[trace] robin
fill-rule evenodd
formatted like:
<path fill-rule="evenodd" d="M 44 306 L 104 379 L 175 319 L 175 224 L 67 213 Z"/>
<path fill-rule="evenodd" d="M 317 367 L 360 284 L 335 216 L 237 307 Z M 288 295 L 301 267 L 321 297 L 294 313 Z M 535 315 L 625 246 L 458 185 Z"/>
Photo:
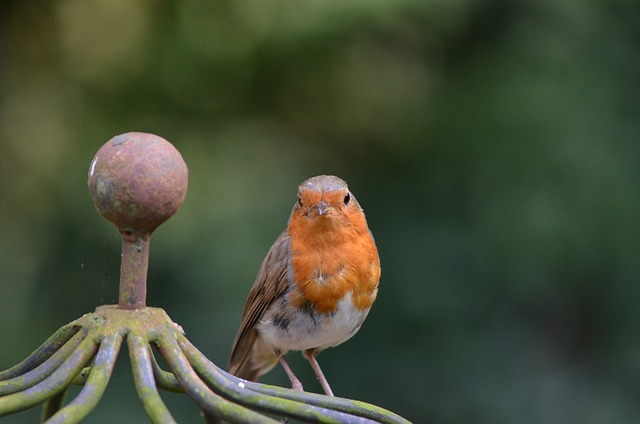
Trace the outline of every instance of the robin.
<path fill-rule="evenodd" d="M 316 359 L 316 355 L 325 348 L 336 346 L 351 338 L 361 327 L 377 295 L 380 272 L 378 252 L 363 211 L 345 181 L 335 176 L 320 175 L 309 179 L 298 185 L 298 200 L 291 213 L 287 228 L 278 238 L 268 252 L 260 268 L 255 282 L 249 293 L 239 330 L 234 341 L 229 361 L 230 373 L 253 382 L 280 362 L 291 381 L 294 390 L 303 390 L 303 386 L 293 372 L 284 356 L 290 349 L 300 351 L 309 362 L 327 395 L 334 395 Z"/>

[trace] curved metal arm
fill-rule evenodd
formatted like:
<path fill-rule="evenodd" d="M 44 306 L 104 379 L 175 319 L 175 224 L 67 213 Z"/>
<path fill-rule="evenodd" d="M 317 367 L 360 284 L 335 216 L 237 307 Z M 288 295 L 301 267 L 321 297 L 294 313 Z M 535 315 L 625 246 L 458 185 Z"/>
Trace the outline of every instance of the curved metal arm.
<path fill-rule="evenodd" d="M 163 390 L 170 391 L 176 393 L 184 393 L 184 390 L 178 381 L 175 377 L 173 373 L 162 370 L 151 350 L 151 359 L 153 370 L 153 375 L 159 388 Z"/>
<path fill-rule="evenodd" d="M 295 401 L 303 402 L 307 404 L 347 413 L 366 418 L 378 423 L 399 424 L 410 424 L 410 421 L 392 412 L 380 407 L 365 402 L 336 397 L 331 397 L 314 393 L 293 391 L 295 390 L 251 382 L 241 379 L 225 372 L 223 372 L 227 378 L 240 384 L 244 384 L 246 388 L 253 391 Z"/>
<path fill-rule="evenodd" d="M 176 422 L 159 395 L 154 377 L 151 360 L 148 341 L 141 336 L 131 334 L 128 338 L 128 343 L 135 385 L 138 395 L 147 414 L 152 422 L 156 424 L 166 423 L 171 424 Z"/>
<path fill-rule="evenodd" d="M 271 394 L 258 392 L 250 389 L 244 380 L 239 379 L 221 370 L 207 359 L 183 336 L 178 339 L 180 346 L 202 379 L 217 392 L 243 405 L 259 410 L 305 421 L 320 422 L 318 421 L 344 423 L 373 423 L 373 421 L 361 416 L 338 410 L 310 404 L 303 399 L 293 400 Z"/>
<path fill-rule="evenodd" d="M 82 419 L 97 405 L 105 390 L 111 375 L 123 338 L 121 334 L 116 334 L 106 337 L 101 343 L 87 380 L 83 388 L 80 392 L 72 401 L 46 421 L 47 424 L 70 424 L 79 422 Z"/>
<path fill-rule="evenodd" d="M 14 377 L 5 381 L 0 382 L 0 395 L 6 395 L 24 390 L 42 381 L 51 375 L 69 356 L 78 346 L 86 336 L 86 333 L 78 332 L 62 346 L 59 350 L 54 353 L 47 359 L 39 365 L 23 374 Z"/>
<path fill-rule="evenodd" d="M 31 354 L 20 363 L 6 370 L 0 372 L 0 381 L 6 380 L 23 374 L 34 369 L 44 362 L 60 349 L 65 343 L 77 333 L 81 326 L 71 323 L 58 330 Z M 0 392 L 0 395 L 4 393 Z"/>
<path fill-rule="evenodd" d="M 54 371 L 51 375 L 39 383 L 23 391 L 11 394 L 0 398 L 0 416 L 26 409 L 39 404 L 63 390 L 70 384 L 74 376 L 92 359 L 96 352 L 97 348 L 97 343 L 93 340 L 87 337 L 59 368 Z"/>
<path fill-rule="evenodd" d="M 171 336 L 162 335 L 157 342 L 158 349 L 178 380 L 184 388 L 187 395 L 207 413 L 233 423 L 276 423 L 278 422 L 251 410 L 242 407 L 219 396 L 209 389 L 197 375 L 178 345 L 175 339 L 175 335 Z"/>
<path fill-rule="evenodd" d="M 180 329 L 162 309 L 152 308 L 125 310 L 112 306 L 104 306 L 76 321 L 71 332 L 67 326 L 35 352 L 48 352 L 48 359 L 42 360 L 44 354 L 32 355 L 29 360 L 2 374 L 11 378 L 0 383 L 0 416 L 26 409 L 46 401 L 43 417 L 46 423 L 76 423 L 90 413 L 102 396 L 111 374 L 122 342 L 126 336 L 136 389 L 147 414 L 153 423 L 176 423 L 158 392 L 158 388 L 185 393 L 202 409 L 207 423 L 214 423 L 221 419 L 233 423 L 273 423 L 278 422 L 260 413 L 267 413 L 309 422 L 340 423 L 381 423 L 404 424 L 409 422 L 399 416 L 379 407 L 362 402 L 307 393 L 250 382 L 231 375 L 217 367 L 189 342 Z M 74 382 L 85 385 L 78 395 L 66 405 L 62 404 L 65 389 Z M 152 345 L 154 345 L 172 372 L 162 370 L 154 359 Z M 55 345 L 60 348 L 55 352 L 50 349 Z M 25 372 L 16 376 L 18 370 Z"/>

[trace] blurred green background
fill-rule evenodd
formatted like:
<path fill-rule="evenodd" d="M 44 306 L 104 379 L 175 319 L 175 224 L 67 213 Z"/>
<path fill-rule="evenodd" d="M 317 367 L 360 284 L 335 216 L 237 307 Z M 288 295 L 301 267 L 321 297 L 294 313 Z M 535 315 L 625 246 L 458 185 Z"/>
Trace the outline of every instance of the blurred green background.
<path fill-rule="evenodd" d="M 382 405 L 418 423 L 635 423 L 640 419 L 640 165 L 640 3 L 634 0 L 521 0 L 354 0 L 258 1 L 29 0 L 2 2 L 0 13 L 0 369 L 16 364 L 61 326 L 102 304 L 117 302 L 120 239 L 114 228 L 95 213 L 85 182 L 93 154 L 112 136 L 129 131 L 153 132 L 170 140 L 181 152 L 190 169 L 189 193 L 181 210 L 155 233 L 151 246 L 148 305 L 163 307 L 207 356 L 224 367 L 247 294 L 266 251 L 286 224 L 299 181 L 320 173 L 336 174 L 347 180 L 365 210 L 379 247 L 383 272 L 378 299 L 361 331 L 350 342 L 321 354 L 320 361 L 336 394 Z M 96 423 L 120 417 L 127 422 L 148 422 L 135 396 L 125 350 L 103 400 L 85 422 Z M 196 408 L 181 396 L 166 394 L 177 420 L 200 423 Z M 308 365 L 295 353 L 291 363 L 309 390 L 320 390 Z M 35 422 L 39 409 L 2 419 L 7 423 Z M 281 369 L 274 369 L 263 381 L 289 385 Z"/>

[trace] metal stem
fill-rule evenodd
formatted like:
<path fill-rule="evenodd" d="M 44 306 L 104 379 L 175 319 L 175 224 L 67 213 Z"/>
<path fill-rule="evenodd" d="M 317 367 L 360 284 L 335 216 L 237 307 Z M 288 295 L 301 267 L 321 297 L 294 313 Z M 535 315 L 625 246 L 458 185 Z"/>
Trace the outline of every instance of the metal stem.
<path fill-rule="evenodd" d="M 119 308 L 129 310 L 141 309 L 146 307 L 146 281 L 148 266 L 150 232 L 122 231 L 122 251 L 119 294 Z"/>

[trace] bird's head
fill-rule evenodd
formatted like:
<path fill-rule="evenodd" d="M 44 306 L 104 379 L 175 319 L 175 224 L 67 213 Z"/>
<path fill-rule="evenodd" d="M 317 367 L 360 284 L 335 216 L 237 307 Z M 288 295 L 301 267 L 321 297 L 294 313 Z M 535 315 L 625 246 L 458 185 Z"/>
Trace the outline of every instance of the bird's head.
<path fill-rule="evenodd" d="M 298 201 L 294 206 L 289 221 L 288 231 L 290 235 L 297 234 L 307 238 L 308 242 L 327 243 L 335 243 L 353 238 L 360 234 L 368 233 L 368 229 L 364 213 L 354 195 L 350 191 L 345 181 L 335 176 L 320 175 L 309 179 L 300 184 L 298 191 Z"/>
<path fill-rule="evenodd" d="M 293 214 L 306 217 L 312 220 L 341 220 L 354 213 L 362 212 L 357 201 L 349 189 L 345 181 L 335 176 L 321 175 L 309 179 L 300 184 L 298 191 L 298 201 L 294 207 Z"/>

